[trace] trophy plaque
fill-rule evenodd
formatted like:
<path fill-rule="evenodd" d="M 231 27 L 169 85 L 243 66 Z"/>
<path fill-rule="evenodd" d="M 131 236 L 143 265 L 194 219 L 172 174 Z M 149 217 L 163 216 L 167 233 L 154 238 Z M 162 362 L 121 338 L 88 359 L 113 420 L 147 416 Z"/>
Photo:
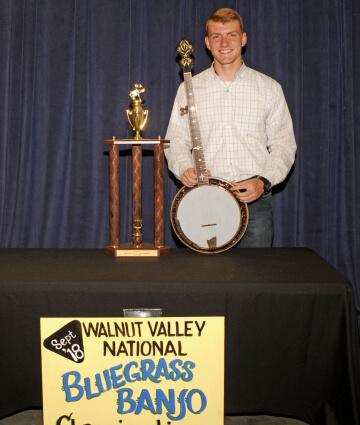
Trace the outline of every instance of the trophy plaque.
<path fill-rule="evenodd" d="M 113 138 L 103 142 L 109 145 L 109 176 L 110 244 L 104 249 L 107 255 L 118 257 L 156 257 L 169 254 L 170 250 L 164 243 L 164 143 L 169 143 L 169 141 L 161 138 L 153 139 L 142 138 L 141 134 L 148 123 L 149 111 L 143 109 L 140 94 L 146 90 L 141 84 L 135 84 L 133 90 L 128 93 L 132 103 L 131 108 L 126 111 L 127 117 L 134 134 L 133 138 L 121 139 Z M 132 241 L 125 244 L 120 244 L 120 212 L 119 149 L 119 145 L 132 145 Z M 143 242 L 142 221 L 142 201 L 141 196 L 142 190 L 142 145 L 154 145 L 154 244 Z"/>

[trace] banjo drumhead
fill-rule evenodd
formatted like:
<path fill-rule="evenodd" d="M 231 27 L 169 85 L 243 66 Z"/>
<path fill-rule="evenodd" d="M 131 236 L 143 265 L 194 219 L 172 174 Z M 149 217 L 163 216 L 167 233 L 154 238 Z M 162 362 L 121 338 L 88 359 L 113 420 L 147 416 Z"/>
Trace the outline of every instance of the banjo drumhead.
<path fill-rule="evenodd" d="M 245 224 L 243 221 L 244 215 L 241 206 L 245 204 L 239 202 L 230 191 L 216 184 L 210 184 L 197 186 L 193 188 L 182 188 L 173 202 L 171 220 L 175 231 L 180 239 L 188 246 L 193 249 L 203 252 L 219 252 L 234 246 L 241 238 L 246 228 L 247 222 L 247 215 Z"/>

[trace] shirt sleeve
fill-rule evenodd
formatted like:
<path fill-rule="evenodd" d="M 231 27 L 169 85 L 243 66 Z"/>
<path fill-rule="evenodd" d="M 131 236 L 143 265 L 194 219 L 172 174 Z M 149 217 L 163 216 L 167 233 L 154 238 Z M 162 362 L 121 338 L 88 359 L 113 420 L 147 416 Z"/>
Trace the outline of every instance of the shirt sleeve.
<path fill-rule="evenodd" d="M 296 145 L 292 121 L 290 114 L 282 89 L 280 85 L 276 83 L 275 91 L 272 91 L 269 101 L 270 106 L 266 121 L 267 147 L 269 154 L 263 172 L 263 176 L 270 181 L 273 186 L 283 181 L 286 177 L 295 159 Z"/>
<path fill-rule="evenodd" d="M 181 114 L 180 109 L 186 107 L 186 98 L 183 84 L 181 84 L 178 90 L 174 103 L 167 131 L 166 135 L 166 139 L 170 140 L 169 146 L 165 149 L 165 153 L 168 163 L 168 167 L 179 180 L 185 170 L 194 166 L 191 150 L 192 150 L 192 145 L 188 119 L 188 114 Z"/>

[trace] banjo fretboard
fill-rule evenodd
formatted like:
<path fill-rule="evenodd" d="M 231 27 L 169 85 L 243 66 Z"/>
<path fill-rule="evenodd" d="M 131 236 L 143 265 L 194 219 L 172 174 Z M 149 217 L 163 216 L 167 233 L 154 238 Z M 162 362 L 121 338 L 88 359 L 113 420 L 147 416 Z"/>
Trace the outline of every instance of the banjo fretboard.
<path fill-rule="evenodd" d="M 190 131 L 192 142 L 193 150 L 193 154 L 198 183 L 199 185 L 204 184 L 209 184 L 208 171 L 206 166 L 201 137 L 200 129 L 196 111 L 193 89 L 191 72 L 184 72 L 183 74 L 188 107 L 188 112 Z"/>

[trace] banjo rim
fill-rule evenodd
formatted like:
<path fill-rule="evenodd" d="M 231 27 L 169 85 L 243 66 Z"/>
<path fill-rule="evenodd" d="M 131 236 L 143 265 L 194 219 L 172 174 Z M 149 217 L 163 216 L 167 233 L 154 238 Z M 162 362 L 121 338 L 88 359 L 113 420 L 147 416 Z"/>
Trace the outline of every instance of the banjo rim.
<path fill-rule="evenodd" d="M 200 253 L 210 254 L 214 254 L 226 251 L 233 247 L 241 240 L 245 233 L 248 225 L 249 216 L 248 207 L 246 203 L 237 199 L 233 193 L 229 189 L 232 185 L 227 181 L 219 178 L 209 177 L 209 183 L 207 184 L 196 185 L 192 187 L 183 186 L 177 193 L 172 202 L 170 212 L 170 218 L 173 230 L 182 243 L 191 249 Z M 240 215 L 240 223 L 237 233 L 228 242 L 213 249 L 209 248 L 202 248 L 190 240 L 183 232 L 176 216 L 179 204 L 185 196 L 186 194 L 195 189 L 203 186 L 217 186 L 230 194 L 238 204 Z"/>

